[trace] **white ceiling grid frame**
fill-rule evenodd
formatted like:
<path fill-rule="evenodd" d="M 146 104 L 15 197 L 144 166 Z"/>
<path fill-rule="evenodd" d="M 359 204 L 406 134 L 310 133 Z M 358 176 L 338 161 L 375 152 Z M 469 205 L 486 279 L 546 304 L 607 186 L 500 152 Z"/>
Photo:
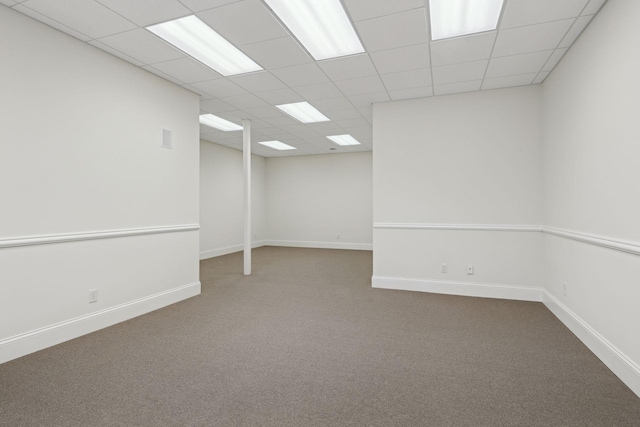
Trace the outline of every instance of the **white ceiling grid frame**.
<path fill-rule="evenodd" d="M 254 119 L 256 133 L 260 128 L 270 140 L 285 137 L 289 144 L 302 146 L 295 154 L 330 152 L 323 134 L 334 129 L 336 134 L 350 133 L 363 144 L 356 149 L 365 150 L 372 145 L 372 103 L 538 83 L 542 82 L 602 6 L 606 0 L 506 0 L 498 30 L 434 42 L 430 41 L 427 0 L 341 0 L 367 52 L 361 54 L 316 62 L 260 0 L 56 0 L 26 0 L 22 2 L 0 0 L 19 11 L 201 95 L 201 111 L 215 114 L 237 122 L 243 118 Z M 266 70 L 261 72 L 226 78 L 211 70 L 148 33 L 142 26 L 191 15 L 197 14 Z M 289 117 L 274 112 L 274 105 L 305 101 L 309 102 L 333 121 L 322 126 L 301 125 Z M 241 148 L 241 137 L 223 135 L 204 129 L 202 139 L 222 141 L 233 148 Z M 258 150 L 257 154 L 274 155 L 269 149 Z M 546 54 L 548 60 L 540 67 Z"/>
<path fill-rule="evenodd" d="M 137 28 L 137 25 L 119 15 L 110 9 L 92 0 L 28 0 L 21 3 L 21 7 L 26 7 L 46 16 L 91 38 L 95 39 Z"/>
<path fill-rule="evenodd" d="M 191 15 L 193 12 L 177 0 L 95 0 L 99 3 L 124 17 L 137 25 L 142 27 Z"/>

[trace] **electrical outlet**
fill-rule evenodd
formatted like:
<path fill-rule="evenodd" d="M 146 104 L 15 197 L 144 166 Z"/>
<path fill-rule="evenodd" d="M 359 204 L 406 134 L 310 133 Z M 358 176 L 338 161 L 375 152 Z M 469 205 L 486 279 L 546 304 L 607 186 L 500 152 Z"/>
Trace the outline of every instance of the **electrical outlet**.
<path fill-rule="evenodd" d="M 467 275 L 472 275 L 474 274 L 474 270 L 473 265 L 467 265 Z"/>
<path fill-rule="evenodd" d="M 96 289 L 92 289 L 90 290 L 89 291 L 89 303 L 96 303 L 98 300 L 98 290 Z"/>
<path fill-rule="evenodd" d="M 443 263 L 441 267 L 441 273 L 447 273 L 448 267 L 446 263 Z"/>
<path fill-rule="evenodd" d="M 562 291 L 564 296 L 566 297 L 567 295 L 567 285 L 568 284 L 564 283 L 562 285 Z"/>

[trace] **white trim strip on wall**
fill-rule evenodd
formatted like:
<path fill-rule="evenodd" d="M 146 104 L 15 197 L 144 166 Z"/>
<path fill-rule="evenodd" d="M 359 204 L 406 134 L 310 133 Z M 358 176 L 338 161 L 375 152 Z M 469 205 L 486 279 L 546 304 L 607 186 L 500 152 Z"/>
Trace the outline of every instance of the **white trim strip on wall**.
<path fill-rule="evenodd" d="M 627 241 L 602 236 L 598 236 L 580 232 L 550 227 L 543 227 L 543 232 L 547 234 L 553 235 L 570 239 L 619 251 L 630 253 L 636 255 L 640 255 L 640 243 L 637 242 Z"/>
<path fill-rule="evenodd" d="M 199 224 L 187 224 L 183 225 L 165 226 L 147 228 L 121 229 L 98 231 L 80 233 L 60 234 L 14 237 L 6 239 L 0 239 L 0 249 L 23 246 L 49 244 L 101 239 L 125 237 L 155 234 L 192 231 L 196 231 L 200 228 Z"/>
<path fill-rule="evenodd" d="M 587 323 L 547 290 L 543 289 L 543 304 L 602 361 L 608 367 L 635 393 L 640 397 L 640 367 Z"/>
<path fill-rule="evenodd" d="M 0 364 L 8 361 L 52 346 L 133 318 L 200 294 L 201 290 L 201 283 L 197 281 L 191 283 L 111 307 L 21 334 L 0 340 Z"/>
<path fill-rule="evenodd" d="M 620 251 L 636 255 L 640 255 L 640 242 L 628 241 L 564 229 L 552 227 L 529 225 L 495 224 L 443 224 L 421 223 L 374 223 L 373 229 L 397 229 L 420 230 L 448 230 L 471 231 L 500 231 L 523 232 L 540 232 L 606 248 Z"/>
<path fill-rule="evenodd" d="M 473 231 L 503 231 L 526 232 L 539 232 L 542 230 L 540 226 L 533 225 L 501 224 L 445 224 L 423 223 L 374 223 L 374 229 L 402 229 L 425 230 L 450 230 Z"/>
<path fill-rule="evenodd" d="M 452 295 L 477 297 L 542 302 L 542 289 L 535 287 L 518 286 L 498 284 L 491 284 L 472 282 L 463 282 L 410 278 L 375 276 L 372 276 L 372 287 L 376 288 L 400 290 L 434 293 Z"/>

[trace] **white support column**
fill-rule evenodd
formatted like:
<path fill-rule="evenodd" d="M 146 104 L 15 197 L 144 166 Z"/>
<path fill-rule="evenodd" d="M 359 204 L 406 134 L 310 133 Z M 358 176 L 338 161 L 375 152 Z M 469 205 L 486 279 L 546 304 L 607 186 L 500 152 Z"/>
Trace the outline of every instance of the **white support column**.
<path fill-rule="evenodd" d="M 251 275 L 251 271 L 252 263 L 251 259 L 252 241 L 251 218 L 251 121 L 248 119 L 243 119 L 243 159 L 244 181 L 244 275 Z"/>

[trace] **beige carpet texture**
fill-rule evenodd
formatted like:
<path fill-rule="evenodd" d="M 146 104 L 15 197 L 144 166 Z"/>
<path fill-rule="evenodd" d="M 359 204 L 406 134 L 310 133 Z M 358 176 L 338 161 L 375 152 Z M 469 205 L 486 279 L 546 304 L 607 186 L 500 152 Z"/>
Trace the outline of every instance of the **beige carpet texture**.
<path fill-rule="evenodd" d="M 640 400 L 540 303 L 451 296 L 371 288 L 372 253 L 361 251 L 264 247 L 253 251 L 253 276 L 242 276 L 242 252 L 201 261 L 202 295 L 117 325 L 0 365 L 0 426 L 497 426 L 640 426 Z"/>

